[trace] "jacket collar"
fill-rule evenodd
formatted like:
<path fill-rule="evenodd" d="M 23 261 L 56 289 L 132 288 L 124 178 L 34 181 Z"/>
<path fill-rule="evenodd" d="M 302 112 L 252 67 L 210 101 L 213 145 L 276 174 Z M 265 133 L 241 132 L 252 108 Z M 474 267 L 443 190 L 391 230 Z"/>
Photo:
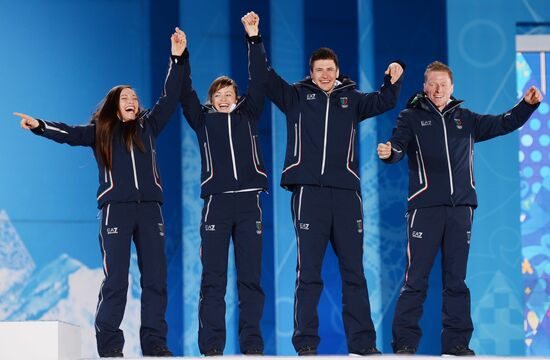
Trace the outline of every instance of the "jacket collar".
<path fill-rule="evenodd" d="M 331 93 L 339 91 L 345 88 L 355 89 L 356 83 L 348 78 L 347 76 L 341 76 L 335 81 L 335 86 Z M 302 80 L 298 82 L 298 84 L 306 87 L 316 91 L 324 91 L 311 79 L 312 78 L 308 76 Z"/>
<path fill-rule="evenodd" d="M 446 105 L 443 111 L 439 111 L 439 110 L 432 101 L 428 99 L 428 98 L 424 92 L 418 92 L 412 96 L 408 101 L 406 107 L 409 108 L 420 109 L 425 111 L 432 112 L 440 114 L 444 114 L 453 109 L 460 106 L 464 101 L 451 97 L 451 101 Z"/>

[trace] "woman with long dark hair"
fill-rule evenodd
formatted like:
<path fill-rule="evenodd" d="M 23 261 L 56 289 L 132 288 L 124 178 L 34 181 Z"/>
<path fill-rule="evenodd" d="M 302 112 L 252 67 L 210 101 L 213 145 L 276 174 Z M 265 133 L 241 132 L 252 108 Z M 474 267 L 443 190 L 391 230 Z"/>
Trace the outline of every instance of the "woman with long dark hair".
<path fill-rule="evenodd" d="M 143 111 L 135 91 L 129 85 L 120 85 L 112 88 L 94 113 L 89 124 L 81 126 L 70 126 L 64 123 L 41 120 L 21 113 L 13 113 L 21 119 L 21 127 L 46 138 L 73 146 L 89 146 L 94 150 L 99 172 L 99 187 L 97 193 L 98 206 L 102 213 L 99 237 L 105 277 L 100 289 L 95 321 L 96 336 L 98 352 L 101 357 L 123 357 L 124 336 L 119 327 L 123 317 L 126 302 L 131 240 L 135 243 L 141 275 L 141 318 L 140 339 L 143 356 L 172 356 L 166 345 L 167 326 L 165 316 L 167 302 L 166 279 L 166 261 L 164 249 L 164 222 L 161 209 L 163 194 L 157 163 L 155 140 L 164 127 L 177 106 L 182 85 L 182 55 L 186 47 L 185 34 L 177 28 L 171 38 L 171 59 L 163 93 L 153 108 L 148 111 Z"/>
<path fill-rule="evenodd" d="M 225 314 L 226 310 L 224 297 L 226 292 L 229 240 L 233 238 L 237 276 L 237 285 L 239 301 L 239 344 L 242 353 L 252 355 L 263 354 L 264 345 L 259 323 L 263 312 L 264 294 L 260 284 L 262 256 L 262 215 L 259 193 L 268 189 L 268 182 L 260 151 L 258 124 L 264 101 L 264 93 L 260 79 L 251 72 L 247 95 L 239 98 L 235 81 L 226 76 L 217 77 L 209 87 L 207 104 L 203 106 L 192 86 L 189 60 L 187 54 L 184 58 L 184 71 L 181 100 L 184 115 L 196 134 L 199 142 L 202 163 L 201 180 L 201 196 L 204 200 L 200 231 L 202 273 L 200 291 L 198 344 L 201 353 L 207 356 L 223 355 L 226 338 Z M 259 17 L 252 12 L 241 18 L 247 34 L 250 62 L 262 62 L 265 56 L 258 30 Z"/>

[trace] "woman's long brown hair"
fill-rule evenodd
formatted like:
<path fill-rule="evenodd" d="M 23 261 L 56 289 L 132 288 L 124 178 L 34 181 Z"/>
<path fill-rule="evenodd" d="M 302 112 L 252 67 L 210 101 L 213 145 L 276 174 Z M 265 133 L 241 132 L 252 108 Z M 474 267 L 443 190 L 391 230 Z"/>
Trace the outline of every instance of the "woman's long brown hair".
<path fill-rule="evenodd" d="M 119 101 L 122 90 L 126 88 L 133 89 L 128 85 L 121 85 L 113 87 L 102 101 L 92 116 L 91 120 L 96 126 L 96 134 L 95 147 L 96 155 L 101 164 L 112 171 L 112 142 L 115 126 L 121 122 L 118 116 Z M 130 153 L 133 143 L 142 151 L 144 151 L 144 146 L 140 138 L 137 133 L 137 118 L 129 123 L 127 130 L 123 134 L 123 141 Z M 141 114 L 141 107 L 139 112 Z"/>

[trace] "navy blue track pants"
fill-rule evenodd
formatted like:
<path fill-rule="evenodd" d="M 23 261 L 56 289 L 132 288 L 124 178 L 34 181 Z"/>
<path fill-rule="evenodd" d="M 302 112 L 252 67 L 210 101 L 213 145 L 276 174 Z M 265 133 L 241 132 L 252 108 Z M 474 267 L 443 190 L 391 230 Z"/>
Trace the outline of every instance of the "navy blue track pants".
<path fill-rule="evenodd" d="M 443 328 L 441 336 L 441 348 L 443 353 L 457 345 L 468 345 L 472 334 L 473 328 L 470 312 L 470 293 L 465 281 L 473 217 L 473 209 L 468 206 L 449 207 L 445 206 L 415 209 L 409 211 L 407 217 L 407 264 L 404 283 L 395 310 L 392 329 L 394 351 L 405 346 L 417 348 L 422 333 L 418 323 L 423 311 L 423 306 L 426 296 L 429 274 L 438 251 L 441 247 L 442 255 L 443 300 L 442 315 Z"/>
<path fill-rule="evenodd" d="M 226 331 L 225 318 L 226 306 L 224 298 L 226 293 L 229 241 L 233 239 L 237 277 L 237 286 L 239 302 L 239 323 L 238 328 L 240 349 L 242 353 L 252 350 L 263 350 L 264 346 L 259 323 L 262 315 L 264 302 L 264 293 L 260 285 L 262 252 L 262 213 L 258 191 L 236 193 L 226 193 L 211 195 L 205 198 L 200 231 L 201 237 L 201 261 L 203 266 L 200 291 L 198 344 L 201 354 L 214 349 L 223 351 L 226 339 Z"/>
<path fill-rule="evenodd" d="M 144 354 L 151 353 L 157 347 L 166 345 L 167 326 L 165 316 L 167 301 L 166 278 L 166 261 L 164 243 L 164 223 L 160 206 L 157 202 L 131 203 L 106 204 L 102 209 L 99 241 L 103 257 L 103 267 L 105 278 L 100 289 L 95 322 L 96 335 L 98 352 L 100 356 L 114 349 L 123 349 L 124 336 L 119 327 L 123 317 L 126 303 L 132 238 L 136 247 L 141 278 L 140 282 L 142 290 L 141 299 L 141 318 L 140 337 L 141 347 Z"/>
<path fill-rule="evenodd" d="M 363 232 L 362 201 L 359 193 L 352 190 L 313 186 L 299 186 L 294 189 L 291 201 L 292 212 L 297 238 L 297 273 L 295 289 L 294 330 L 292 341 L 296 350 L 306 346 L 317 348 L 319 343 L 317 307 L 323 286 L 321 271 L 324 256 L 329 239 L 338 259 L 342 281 L 343 303 L 342 314 L 349 352 L 356 352 L 375 346 L 376 336 L 372 320 L 367 287 L 363 265 Z"/>

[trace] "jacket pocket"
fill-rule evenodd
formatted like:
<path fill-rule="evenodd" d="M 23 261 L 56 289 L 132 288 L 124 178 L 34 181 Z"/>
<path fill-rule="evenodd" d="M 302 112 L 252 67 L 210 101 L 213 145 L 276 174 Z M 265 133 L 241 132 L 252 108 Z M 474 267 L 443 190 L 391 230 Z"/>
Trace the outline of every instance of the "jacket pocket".
<path fill-rule="evenodd" d="M 292 153 L 288 147 L 285 162 L 285 167 L 282 172 L 283 173 L 290 169 L 299 165 L 301 161 L 302 153 L 302 143 L 301 145 L 302 137 L 302 131 L 301 112 L 299 115 L 298 122 L 294 123 L 294 130 L 288 129 L 289 131 L 293 131 L 293 142 L 291 142 L 289 138 L 288 144 L 293 144 Z"/>

